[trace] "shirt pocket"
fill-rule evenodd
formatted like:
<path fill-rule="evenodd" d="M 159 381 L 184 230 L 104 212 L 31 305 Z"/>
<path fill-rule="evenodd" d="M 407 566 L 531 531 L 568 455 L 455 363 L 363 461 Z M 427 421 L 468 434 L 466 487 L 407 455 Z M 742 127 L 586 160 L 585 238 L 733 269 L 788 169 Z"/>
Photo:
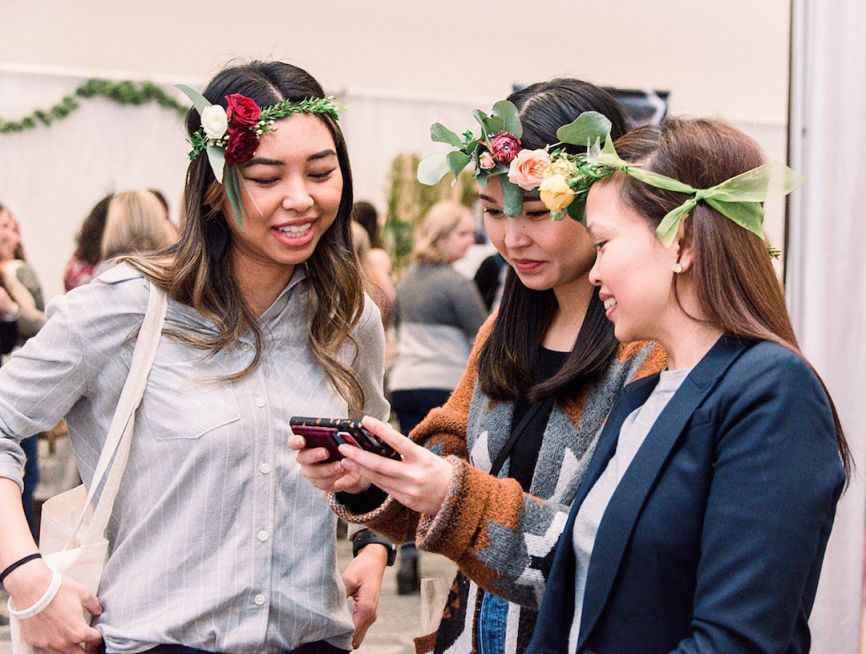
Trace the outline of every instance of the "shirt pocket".
<path fill-rule="evenodd" d="M 154 363 L 138 415 L 141 427 L 155 439 L 159 441 L 192 440 L 210 437 L 232 428 L 241 419 L 235 385 L 219 378 L 226 372 L 199 360 L 185 360 L 179 356 L 160 356 Z M 182 353 L 178 349 L 169 347 L 177 355 Z"/>

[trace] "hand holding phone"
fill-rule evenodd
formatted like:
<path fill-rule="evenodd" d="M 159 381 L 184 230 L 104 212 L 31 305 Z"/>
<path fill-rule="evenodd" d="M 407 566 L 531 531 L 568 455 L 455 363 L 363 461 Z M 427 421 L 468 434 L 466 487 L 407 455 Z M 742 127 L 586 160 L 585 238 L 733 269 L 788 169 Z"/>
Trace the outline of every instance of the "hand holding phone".
<path fill-rule="evenodd" d="M 332 462 L 344 458 L 338 449 L 341 444 L 348 444 L 384 457 L 396 460 L 401 460 L 400 456 L 395 450 L 365 428 L 357 421 L 347 419 L 314 417 L 303 417 L 295 416 L 290 418 L 290 428 L 294 434 L 304 437 L 307 448 L 323 447 L 328 450 L 329 456 L 324 462 Z"/>

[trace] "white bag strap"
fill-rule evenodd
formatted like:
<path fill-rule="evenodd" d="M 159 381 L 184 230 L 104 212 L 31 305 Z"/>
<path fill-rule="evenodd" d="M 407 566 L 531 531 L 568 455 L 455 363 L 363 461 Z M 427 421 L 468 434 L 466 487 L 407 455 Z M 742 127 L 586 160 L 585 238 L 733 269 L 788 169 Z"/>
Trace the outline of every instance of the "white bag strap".
<path fill-rule="evenodd" d="M 122 391 L 96 468 L 88 489 L 88 493 L 81 513 L 66 548 L 73 546 L 80 530 L 92 535 L 102 535 L 108 523 L 128 459 L 134 426 L 134 415 L 142 399 L 149 373 L 156 355 L 165 319 L 168 298 L 163 290 L 150 283 L 148 306 L 136 341 L 129 372 Z M 96 492 L 105 477 L 106 481 L 97 506 L 89 523 L 84 525 L 84 520 Z"/>

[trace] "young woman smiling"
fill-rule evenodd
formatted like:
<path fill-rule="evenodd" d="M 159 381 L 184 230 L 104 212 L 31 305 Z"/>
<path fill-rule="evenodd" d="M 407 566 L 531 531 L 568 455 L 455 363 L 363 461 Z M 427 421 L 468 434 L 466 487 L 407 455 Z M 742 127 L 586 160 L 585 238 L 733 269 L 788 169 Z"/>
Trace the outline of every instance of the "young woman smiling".
<path fill-rule="evenodd" d="M 284 448 L 290 415 L 388 415 L 383 393 L 383 334 L 377 308 L 363 296 L 359 271 L 350 249 L 351 177 L 346 149 L 333 106 L 313 77 L 295 66 L 272 61 L 233 67 L 216 74 L 186 122 L 194 149 L 185 188 L 186 218 L 178 244 L 149 257 L 132 258 L 54 302 L 47 325 L 0 374 L 0 567 L 11 570 L 3 581 L 17 610 L 47 604 L 39 613 L 21 621 L 25 639 L 36 646 L 71 653 L 103 642 L 105 652 L 214 652 L 267 651 L 311 654 L 344 652 L 359 644 L 374 617 L 387 551 L 379 543 L 365 546 L 339 579 L 335 555 L 335 519 L 322 496 L 301 479 L 294 455 Z M 84 483 L 90 482 L 130 363 L 134 338 L 154 288 L 168 294 L 166 324 L 137 415 L 130 457 L 108 530 L 111 549 L 97 599 L 68 577 L 51 598 L 53 572 L 38 558 L 22 564 L 36 549 L 21 512 L 19 440 L 66 417 Z M 82 620 L 82 607 L 97 618 L 92 628 Z M 345 596 L 355 597 L 354 628 Z M 215 165 L 222 150 L 226 169 Z M 275 122 L 259 122 L 267 111 Z"/>
<path fill-rule="evenodd" d="M 793 189 L 793 175 L 766 164 L 756 142 L 720 121 L 671 119 L 661 126 L 637 129 L 614 143 L 619 157 L 612 175 L 590 187 L 586 220 L 598 253 L 588 279 L 598 288 L 618 339 L 656 338 L 668 351 L 668 370 L 626 386 L 611 410 L 559 544 L 530 650 L 534 653 L 694 652 L 755 653 L 807 652 L 810 644 L 808 620 L 836 507 L 850 464 L 849 451 L 832 402 L 819 377 L 799 351 L 779 283 L 760 233 L 761 201 L 780 178 Z"/>

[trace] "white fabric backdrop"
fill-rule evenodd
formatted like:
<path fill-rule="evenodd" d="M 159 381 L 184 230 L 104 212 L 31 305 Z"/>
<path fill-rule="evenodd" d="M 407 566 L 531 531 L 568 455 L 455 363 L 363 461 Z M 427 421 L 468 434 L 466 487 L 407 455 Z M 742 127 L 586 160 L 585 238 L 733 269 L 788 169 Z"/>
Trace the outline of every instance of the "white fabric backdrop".
<path fill-rule="evenodd" d="M 866 175 L 866 93 L 863 68 L 866 58 L 866 4 L 859 0 L 795 0 L 794 71 L 792 78 L 792 158 L 794 167 L 804 172 L 809 184 L 791 200 L 787 285 L 789 301 L 801 347 L 829 386 L 856 458 L 857 471 L 837 510 L 812 619 L 813 651 L 817 654 L 853 654 L 858 652 L 863 574 L 864 495 L 866 491 L 866 400 L 866 237 L 863 186 Z"/>

